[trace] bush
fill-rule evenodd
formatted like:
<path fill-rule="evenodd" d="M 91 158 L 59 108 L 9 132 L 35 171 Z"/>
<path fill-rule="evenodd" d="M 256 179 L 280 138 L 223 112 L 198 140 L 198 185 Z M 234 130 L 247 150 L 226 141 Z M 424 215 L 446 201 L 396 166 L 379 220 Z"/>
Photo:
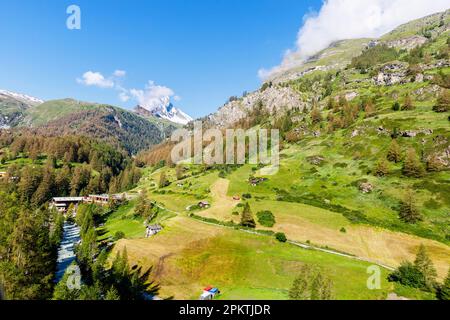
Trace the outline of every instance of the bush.
<path fill-rule="evenodd" d="M 258 221 L 262 226 L 269 227 L 273 227 L 276 222 L 273 213 L 269 211 L 261 211 L 257 213 Z"/>
<path fill-rule="evenodd" d="M 251 199 L 252 197 L 252 195 L 248 193 L 244 194 L 242 196 L 243 199 Z"/>
<path fill-rule="evenodd" d="M 440 113 L 450 111 L 450 94 L 448 90 L 443 90 L 439 96 L 437 102 L 437 104 L 433 107 L 433 111 Z"/>
<path fill-rule="evenodd" d="M 399 103 L 400 102 L 395 102 L 392 107 L 392 110 L 397 111 L 399 111 L 401 107 Z"/>
<path fill-rule="evenodd" d="M 347 232 L 346 228 L 342 227 L 340 230 L 341 233 L 347 233 Z"/>
<path fill-rule="evenodd" d="M 404 262 L 398 269 L 388 276 L 388 280 L 391 282 L 398 282 L 403 285 L 411 287 L 421 289 L 426 287 L 425 278 L 423 273 L 418 270 L 411 262 Z"/>
<path fill-rule="evenodd" d="M 276 232 L 275 237 L 278 241 L 283 243 L 287 242 L 287 238 L 285 234 L 283 233 L 277 233 Z"/>
<path fill-rule="evenodd" d="M 117 241 L 121 239 L 125 238 L 125 233 L 121 231 L 118 231 L 114 234 L 113 241 Z"/>

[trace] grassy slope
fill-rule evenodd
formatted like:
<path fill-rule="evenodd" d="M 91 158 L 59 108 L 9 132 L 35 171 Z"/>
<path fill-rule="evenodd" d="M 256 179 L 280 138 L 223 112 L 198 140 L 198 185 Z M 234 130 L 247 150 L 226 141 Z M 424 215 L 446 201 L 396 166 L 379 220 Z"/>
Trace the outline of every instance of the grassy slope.
<path fill-rule="evenodd" d="M 335 284 L 335 291 L 337 299 L 383 299 L 392 286 L 383 280 L 382 290 L 371 291 L 366 288 L 367 275 L 366 270 L 369 264 L 340 257 L 303 249 L 287 244 L 281 244 L 272 238 L 249 234 L 239 231 L 209 225 L 183 217 L 177 217 L 166 222 L 166 228 L 161 234 L 149 239 L 121 240 L 114 250 L 120 250 L 126 246 L 131 261 L 148 266 L 154 265 L 157 278 L 161 283 L 163 296 L 174 296 L 178 299 L 197 299 L 203 287 L 209 285 L 219 286 L 223 294 L 222 299 L 288 299 L 287 292 L 301 265 L 305 263 L 311 263 L 320 266 L 326 274 L 332 278 Z M 383 279 L 387 274 L 383 270 Z"/>
<path fill-rule="evenodd" d="M 354 91 L 358 96 L 352 103 L 360 103 L 363 98 L 375 98 L 376 115 L 366 119 L 362 117 L 351 127 L 328 135 L 325 131 L 325 123 L 313 129 L 323 131 L 320 137 L 305 136 L 298 144 L 289 146 L 283 153 L 280 172 L 261 185 L 253 187 L 248 184 L 248 178 L 256 172 L 247 164 L 221 180 L 216 172 L 190 175 L 198 169 L 192 167 L 179 187 L 176 182 L 160 191 L 156 186 L 160 172 L 165 171 L 171 181 L 175 181 L 174 169 L 164 168 L 153 173 L 149 171 L 139 187 L 150 190 L 152 198 L 183 215 L 165 221 L 165 231 L 155 238 L 122 240 L 117 248 L 127 247 L 133 261 L 156 266 L 156 273 L 163 286 L 163 294 L 174 295 L 178 298 L 197 298 L 203 285 L 219 285 L 225 294 L 222 298 L 286 298 L 286 291 L 301 263 L 307 262 L 322 266 L 335 282 L 337 297 L 362 299 L 385 297 L 385 293 L 394 290 L 397 294 L 414 298 L 430 298 L 421 292 L 398 286 L 393 287 L 383 281 L 383 294 L 367 292 L 364 283 L 367 277 L 359 262 L 313 251 L 306 251 L 277 243 L 272 238 L 248 234 L 235 230 L 209 225 L 187 218 L 186 206 L 205 198 L 212 202 L 212 208 L 196 214 L 217 220 L 238 222 L 240 218 L 232 213 L 241 210 L 231 196 L 251 193 L 253 198 L 249 201 L 254 213 L 263 210 L 271 210 L 278 221 L 271 230 L 285 232 L 290 239 L 336 249 L 395 266 L 404 260 L 412 260 L 420 243 L 425 244 L 442 278 L 448 271 L 450 256 L 447 236 L 450 224 L 448 213 L 450 209 L 449 172 L 431 173 L 421 180 L 401 177 L 401 165 L 390 164 L 390 176 L 383 178 L 375 177 L 369 173 L 380 157 L 384 157 L 392 138 L 377 133 L 378 128 L 406 130 L 434 129 L 431 136 L 420 135 L 416 138 L 398 138 L 403 150 L 413 146 L 418 150 L 435 151 L 434 138 L 439 135 L 450 137 L 447 114 L 435 114 L 430 110 L 437 100 L 429 82 L 379 87 L 374 85 L 370 76 L 350 69 L 341 72 L 333 82 L 333 96 Z M 334 60 L 348 61 L 360 51 L 366 40 L 342 43 L 338 47 L 328 49 L 316 60 L 294 71 L 301 71 L 309 66 L 328 65 Z M 414 227 L 399 222 L 397 207 L 407 188 L 414 188 L 419 208 L 426 220 Z M 363 212 L 370 224 L 353 224 L 342 214 L 331 210 L 329 204 Z M 414 111 L 394 112 L 390 109 L 394 101 L 402 101 L 406 93 L 412 94 L 416 107 Z M 375 186 L 375 191 L 369 194 L 361 194 L 356 183 L 364 178 Z M 420 28 L 412 31 L 407 27 L 387 36 L 382 40 L 390 40 L 415 34 Z M 448 32 L 424 50 L 431 52 L 444 46 L 448 36 Z M 295 202 L 277 201 L 277 190 L 282 190 L 297 197 Z M 325 157 L 324 165 L 311 165 L 306 158 L 318 155 Z M 295 90 L 302 90 L 295 82 L 288 84 Z M 435 74 L 439 70 L 427 70 L 425 74 Z M 353 130 L 358 130 L 359 134 L 352 138 Z M 442 72 L 449 74 L 449 68 L 443 68 Z M 437 238 L 440 242 L 423 238 Z M 299 92 L 307 98 L 309 93 Z M 306 76 L 313 77 L 320 72 Z"/>
<path fill-rule="evenodd" d="M 55 100 L 46 102 L 38 106 L 29 109 L 23 122 L 27 124 L 30 124 L 35 127 L 46 124 L 50 122 L 58 119 L 68 115 L 74 113 L 82 111 L 97 109 L 100 105 L 81 102 L 75 100 L 69 99 L 65 99 L 63 100 Z"/>

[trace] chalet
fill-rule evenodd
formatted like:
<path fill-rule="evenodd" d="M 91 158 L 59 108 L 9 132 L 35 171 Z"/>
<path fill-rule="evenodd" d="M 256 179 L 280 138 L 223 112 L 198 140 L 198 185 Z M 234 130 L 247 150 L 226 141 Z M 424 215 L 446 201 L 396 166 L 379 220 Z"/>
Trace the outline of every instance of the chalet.
<path fill-rule="evenodd" d="M 54 198 L 53 198 L 50 204 L 50 208 L 55 208 L 57 211 L 62 213 L 66 213 L 70 206 L 71 205 L 77 206 L 81 203 L 82 203 L 84 198 L 82 197 L 56 197 Z"/>
<path fill-rule="evenodd" d="M 235 201 L 240 201 L 241 200 L 240 196 L 234 196 L 233 199 Z"/>
<path fill-rule="evenodd" d="M 0 178 L 5 178 L 7 174 L 7 172 L 0 172 Z"/>
<path fill-rule="evenodd" d="M 259 184 L 268 180 L 267 178 L 254 178 L 254 177 L 249 179 L 249 183 L 254 187 L 258 186 Z"/>
<path fill-rule="evenodd" d="M 157 234 L 163 230 L 163 227 L 159 225 L 148 225 L 146 231 L 146 238 L 148 238 Z"/>
<path fill-rule="evenodd" d="M 210 203 L 206 201 L 202 201 L 198 203 L 198 207 L 202 208 L 203 209 L 208 208 L 210 207 Z"/>
<path fill-rule="evenodd" d="M 122 200 L 122 197 L 119 195 L 112 195 L 112 196 L 105 194 L 101 195 L 90 195 L 86 197 L 83 198 L 83 202 L 88 203 L 100 205 L 102 206 L 110 204 L 109 203 L 111 198 L 112 199 L 118 201 Z"/>

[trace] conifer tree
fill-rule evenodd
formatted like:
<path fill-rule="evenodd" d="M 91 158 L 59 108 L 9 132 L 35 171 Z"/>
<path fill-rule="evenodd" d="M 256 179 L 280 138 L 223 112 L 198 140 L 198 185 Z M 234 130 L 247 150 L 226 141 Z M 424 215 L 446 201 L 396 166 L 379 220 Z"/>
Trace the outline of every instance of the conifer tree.
<path fill-rule="evenodd" d="M 393 140 L 389 148 L 387 155 L 387 159 L 392 162 L 397 163 L 401 161 L 401 149 L 397 141 L 398 140 Z"/>
<path fill-rule="evenodd" d="M 441 300 L 445 300 L 446 301 L 450 300 L 450 268 L 447 276 L 442 285 L 440 286 L 438 294 L 438 298 Z"/>
<path fill-rule="evenodd" d="M 375 169 L 375 175 L 379 177 L 383 177 L 389 174 L 389 165 L 387 161 L 383 158 L 384 159 L 380 159 Z"/>
<path fill-rule="evenodd" d="M 255 228 L 256 227 L 256 223 L 253 217 L 253 214 L 250 207 L 249 203 L 247 202 L 243 210 L 241 218 L 241 225 L 245 227 L 251 228 Z"/>
<path fill-rule="evenodd" d="M 421 219 L 423 219 L 415 203 L 414 194 L 412 190 L 408 190 L 406 194 L 405 198 L 402 203 L 400 209 L 400 219 L 405 222 L 413 224 L 423 220 Z"/>
<path fill-rule="evenodd" d="M 159 182 L 158 184 L 159 188 L 164 188 L 166 187 L 168 183 L 165 172 L 162 172 L 160 175 Z"/>
<path fill-rule="evenodd" d="M 432 261 L 429 257 L 425 247 L 422 243 L 418 251 L 414 264 L 417 269 L 423 274 L 425 281 L 426 286 L 429 290 L 433 290 L 436 286 L 436 282 L 437 272 L 434 266 Z"/>
<path fill-rule="evenodd" d="M 313 124 L 317 124 L 321 122 L 322 122 L 323 119 L 320 111 L 318 107 L 316 106 L 312 109 L 311 113 L 311 117 L 312 121 Z"/>
<path fill-rule="evenodd" d="M 450 111 L 450 90 L 446 89 L 444 89 L 440 94 L 437 100 L 437 104 L 433 107 L 433 111 L 438 112 L 446 112 Z"/>
<path fill-rule="evenodd" d="M 438 172 L 442 170 L 442 165 L 438 158 L 436 154 L 433 154 L 428 160 L 426 164 L 426 168 L 428 172 Z"/>
<path fill-rule="evenodd" d="M 120 300 L 120 296 L 117 290 L 112 285 L 111 287 L 107 292 L 105 298 L 105 300 L 111 301 Z"/>
<path fill-rule="evenodd" d="M 415 109 L 412 98 L 411 97 L 408 93 L 405 97 L 404 106 L 403 104 L 402 110 L 409 111 L 413 110 Z"/>
<path fill-rule="evenodd" d="M 420 178 L 424 175 L 424 171 L 425 171 L 423 166 L 419 159 L 415 149 L 414 148 L 410 148 L 407 152 L 404 163 L 403 168 L 403 174 L 408 177 Z"/>
<path fill-rule="evenodd" d="M 301 268 L 300 275 L 295 279 L 291 288 L 289 291 L 289 298 L 292 300 L 329 300 L 333 299 L 333 284 L 332 280 L 322 274 L 322 273 L 319 269 L 306 265 Z"/>

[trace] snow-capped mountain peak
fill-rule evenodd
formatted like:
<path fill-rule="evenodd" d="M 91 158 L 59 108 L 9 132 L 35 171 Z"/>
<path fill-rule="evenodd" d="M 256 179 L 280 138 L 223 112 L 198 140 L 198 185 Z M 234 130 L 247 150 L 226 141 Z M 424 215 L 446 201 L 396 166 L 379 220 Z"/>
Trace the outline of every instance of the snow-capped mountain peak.
<path fill-rule="evenodd" d="M 174 123 L 185 125 L 192 121 L 194 119 L 179 109 L 174 107 L 172 103 L 162 104 L 159 106 L 150 110 L 147 108 L 138 105 L 135 109 L 136 113 L 146 116 L 154 116 L 160 118 L 165 119 Z"/>
<path fill-rule="evenodd" d="M 44 103 L 44 101 L 40 99 L 27 95 L 23 94 L 0 89 L 0 95 L 6 96 L 22 102 L 31 106 L 35 106 Z"/>

